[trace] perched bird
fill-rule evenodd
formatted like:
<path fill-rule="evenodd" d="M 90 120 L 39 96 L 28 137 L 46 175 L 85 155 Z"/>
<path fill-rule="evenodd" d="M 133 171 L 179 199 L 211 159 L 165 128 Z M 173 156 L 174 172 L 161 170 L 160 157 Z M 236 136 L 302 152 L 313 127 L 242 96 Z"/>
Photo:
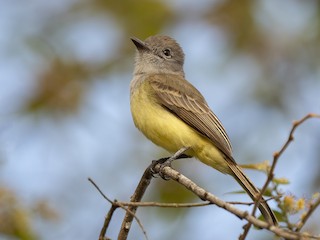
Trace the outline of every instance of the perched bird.
<path fill-rule="evenodd" d="M 132 40 L 137 49 L 133 78 L 130 85 L 130 101 L 132 116 L 136 127 L 149 139 L 154 143 L 162 147 L 170 152 L 176 152 L 182 148 L 188 148 L 185 154 L 193 157 L 225 174 L 232 175 L 254 201 L 260 193 L 259 191 L 243 172 L 234 159 L 232 155 L 232 147 L 228 136 L 221 122 L 209 107 L 206 101 L 200 92 L 190 83 L 186 80 L 183 68 L 184 60 L 184 54 L 182 49 L 176 41 L 170 37 L 166 36 L 152 36 L 143 41 L 133 37 Z M 274 214 L 266 202 L 262 198 L 259 208 L 266 221 L 276 226 L 277 220 Z"/>

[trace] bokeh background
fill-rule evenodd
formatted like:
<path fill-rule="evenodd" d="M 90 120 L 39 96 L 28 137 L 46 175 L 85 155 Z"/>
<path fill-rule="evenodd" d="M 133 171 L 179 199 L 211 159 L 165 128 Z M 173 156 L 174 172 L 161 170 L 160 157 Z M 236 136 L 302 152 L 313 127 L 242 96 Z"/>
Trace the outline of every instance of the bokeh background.
<path fill-rule="evenodd" d="M 128 200 L 144 170 L 152 160 L 169 155 L 146 140 L 133 126 L 129 105 L 129 84 L 132 76 L 135 48 L 128 37 L 135 36 L 142 39 L 155 34 L 164 34 L 175 37 L 186 53 L 185 71 L 187 79 L 201 91 L 209 104 L 225 125 L 233 144 L 234 156 L 240 164 L 272 160 L 272 153 L 279 149 L 287 138 L 293 120 L 298 119 L 311 112 L 320 113 L 320 2 L 315 0 L 302 1 L 296 0 L 169 0 L 165 1 L 147 0 L 57 0 L 53 1 L 35 0 L 0 0 L 0 235 L 0 239 L 66 239 L 97 239 L 109 205 L 86 179 L 90 176 L 111 199 Z M 211 206 L 191 209 L 161 209 L 151 208 L 139 209 L 138 215 L 151 239 L 237 239 L 244 223 L 226 211 Z M 293 143 L 281 158 L 276 170 L 276 176 L 289 178 L 291 184 L 284 186 L 282 192 L 309 199 L 314 192 L 320 191 L 320 120 L 310 120 L 298 129 Z M 240 189 L 231 177 L 223 175 L 193 159 L 176 162 L 174 166 L 203 187 L 226 200 L 249 200 L 242 194 L 229 194 Z M 144 200 L 166 202 L 195 202 L 200 200 L 173 182 L 155 179 L 148 190 Z M 107 233 L 112 239 L 116 239 L 124 212 L 119 209 Z M 313 215 L 305 229 L 319 234 L 319 209 Z M 266 177 L 261 173 L 247 171 L 251 179 L 260 187 Z M 248 239 L 271 239 L 271 234 L 252 230 Z M 143 239 L 143 234 L 135 222 L 129 239 Z"/>

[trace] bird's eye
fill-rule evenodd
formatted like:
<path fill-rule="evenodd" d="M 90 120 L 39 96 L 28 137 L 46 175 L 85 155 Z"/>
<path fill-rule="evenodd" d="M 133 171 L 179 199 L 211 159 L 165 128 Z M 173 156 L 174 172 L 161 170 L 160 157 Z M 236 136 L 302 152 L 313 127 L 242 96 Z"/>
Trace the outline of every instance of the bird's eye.
<path fill-rule="evenodd" d="M 167 48 L 163 50 L 163 54 L 168 57 L 171 57 L 171 50 Z"/>

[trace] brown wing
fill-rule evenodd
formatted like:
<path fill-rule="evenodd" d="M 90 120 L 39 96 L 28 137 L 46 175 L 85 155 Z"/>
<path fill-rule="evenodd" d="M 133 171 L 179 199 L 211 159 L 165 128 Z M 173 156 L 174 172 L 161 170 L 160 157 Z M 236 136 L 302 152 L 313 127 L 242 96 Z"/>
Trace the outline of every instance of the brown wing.
<path fill-rule="evenodd" d="M 164 74 L 165 75 L 155 75 L 149 78 L 151 87 L 153 88 L 157 96 L 159 102 L 166 108 L 193 128 L 203 135 L 209 138 L 220 151 L 226 155 L 229 159 L 233 160 L 231 144 L 226 132 L 220 121 L 208 106 L 204 98 L 198 90 L 181 76 Z"/>

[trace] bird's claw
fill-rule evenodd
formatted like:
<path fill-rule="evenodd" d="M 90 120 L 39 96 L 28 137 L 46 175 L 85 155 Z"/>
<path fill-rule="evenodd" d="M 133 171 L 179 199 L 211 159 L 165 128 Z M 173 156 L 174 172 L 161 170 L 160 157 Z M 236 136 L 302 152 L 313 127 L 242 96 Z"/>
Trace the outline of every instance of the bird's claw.
<path fill-rule="evenodd" d="M 161 178 L 165 180 L 169 180 L 171 178 L 169 178 L 164 174 L 162 173 L 163 169 L 163 168 L 168 166 L 171 167 L 172 160 L 168 157 L 166 158 L 162 158 L 158 160 L 153 160 L 150 169 L 151 173 L 153 177 L 156 177 L 160 176 Z M 153 168 L 158 164 L 160 164 L 160 168 L 159 171 L 157 171 Z"/>

